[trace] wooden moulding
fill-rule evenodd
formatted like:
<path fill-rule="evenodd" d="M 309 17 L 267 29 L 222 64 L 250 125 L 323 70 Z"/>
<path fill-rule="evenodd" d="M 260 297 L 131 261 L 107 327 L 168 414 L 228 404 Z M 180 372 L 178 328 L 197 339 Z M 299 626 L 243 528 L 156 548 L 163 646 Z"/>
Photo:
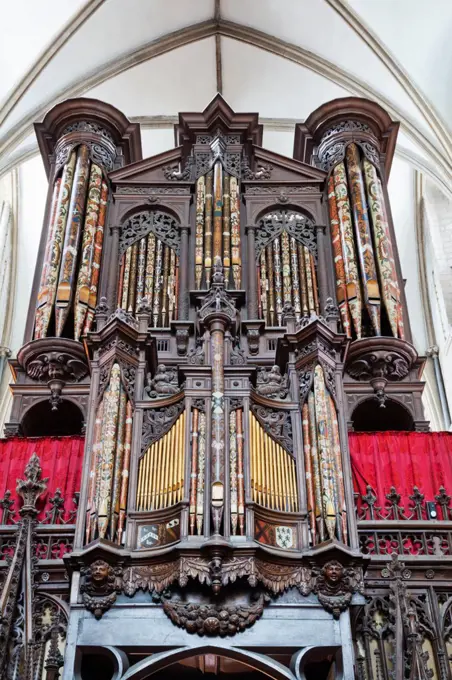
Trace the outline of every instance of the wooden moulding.
<path fill-rule="evenodd" d="M 386 177 L 389 178 L 399 127 L 399 123 L 392 120 L 386 111 L 377 103 L 364 98 L 354 97 L 346 97 L 333 100 L 321 106 L 311 113 L 304 123 L 295 125 L 294 155 L 295 159 L 310 163 L 314 149 L 318 146 L 323 135 L 328 129 L 341 122 L 348 120 L 358 121 L 369 126 L 372 132 L 360 132 L 359 136 L 364 139 L 368 137 L 370 142 L 377 143 L 379 152 L 384 158 Z M 342 132 L 331 136 L 332 141 L 347 140 L 353 140 L 353 132 Z"/>
<path fill-rule="evenodd" d="M 63 131 L 67 126 L 80 121 L 86 121 L 99 124 L 112 134 L 115 144 L 122 149 L 125 164 L 129 164 L 142 159 L 142 153 L 140 127 L 139 123 L 131 123 L 122 112 L 110 105 L 96 99 L 86 98 L 76 98 L 67 100 L 57 105 L 49 111 L 42 122 L 35 124 L 35 130 L 47 175 L 49 176 L 51 169 L 54 151 Z M 82 139 L 85 133 L 80 133 Z"/>

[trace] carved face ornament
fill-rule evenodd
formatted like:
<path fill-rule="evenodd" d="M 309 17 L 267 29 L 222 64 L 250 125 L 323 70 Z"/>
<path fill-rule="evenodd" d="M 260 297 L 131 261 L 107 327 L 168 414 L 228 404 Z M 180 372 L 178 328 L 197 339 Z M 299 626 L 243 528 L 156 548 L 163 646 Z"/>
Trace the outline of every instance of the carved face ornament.
<path fill-rule="evenodd" d="M 109 573 L 109 565 L 105 562 L 101 560 L 98 560 L 91 565 L 91 577 L 93 581 L 97 587 L 103 584 L 107 581 Z"/>
<path fill-rule="evenodd" d="M 341 564 L 337 561 L 333 561 L 326 564 L 323 570 L 326 582 L 331 586 L 337 588 L 343 576 L 343 568 Z"/>

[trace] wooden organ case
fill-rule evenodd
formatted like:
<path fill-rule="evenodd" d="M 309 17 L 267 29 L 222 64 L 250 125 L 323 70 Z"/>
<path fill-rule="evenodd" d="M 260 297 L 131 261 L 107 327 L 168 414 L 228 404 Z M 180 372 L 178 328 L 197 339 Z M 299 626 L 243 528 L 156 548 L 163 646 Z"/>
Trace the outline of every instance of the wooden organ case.
<path fill-rule="evenodd" d="M 139 128 L 110 106 L 89 98 L 70 100 L 56 106 L 36 129 L 50 184 L 46 217 L 24 344 L 15 363 L 14 403 L 7 434 L 30 434 L 31 410 L 50 398 L 49 421 L 67 401 L 84 413 L 85 457 L 72 552 L 64 557 L 72 585 L 64 677 L 70 680 L 93 645 L 113 660 L 118 678 L 144 678 L 157 671 L 165 650 L 198 647 L 203 655 L 211 644 L 236 649 L 237 658 L 271 677 L 311 677 L 309 669 L 327 658 L 337 677 L 353 678 L 355 665 L 349 609 L 364 605 L 364 577 L 369 560 L 360 550 L 348 447 L 348 428 L 353 427 L 354 409 L 363 404 L 401 404 L 414 429 L 426 429 L 421 403 L 423 363 L 413 347 L 386 185 L 398 127 L 379 106 L 364 99 L 341 99 L 322 106 L 296 129 L 293 160 L 261 148 L 263 131 L 256 114 L 235 113 L 219 95 L 200 113 L 180 113 L 173 150 L 142 160 Z"/>

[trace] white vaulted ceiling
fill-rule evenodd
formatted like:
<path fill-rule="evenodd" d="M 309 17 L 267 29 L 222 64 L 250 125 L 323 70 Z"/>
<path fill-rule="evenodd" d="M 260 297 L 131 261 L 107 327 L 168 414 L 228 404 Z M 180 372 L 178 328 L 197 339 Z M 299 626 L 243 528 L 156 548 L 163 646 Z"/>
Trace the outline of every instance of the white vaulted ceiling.
<path fill-rule="evenodd" d="M 352 95 L 376 100 L 401 124 L 389 188 L 415 343 L 422 353 L 426 342 L 416 259 L 414 170 L 418 170 L 452 199 L 452 54 L 452 0 L 38 0 L 3 0 L 0 4 L 0 201 L 9 200 L 14 212 L 11 255 L 16 275 L 10 290 L 9 322 L 12 329 L 7 344 L 14 352 L 20 347 L 43 217 L 47 183 L 32 124 L 43 119 L 49 109 L 68 97 L 89 96 L 111 103 L 141 125 L 144 158 L 174 146 L 173 126 L 180 111 L 202 111 L 219 90 L 235 111 L 258 112 L 264 127 L 263 146 L 284 155 L 292 156 L 295 123 L 303 120 L 318 106 L 334 98 Z M 0 425 L 5 412 L 5 391 L 0 383 Z"/>
<path fill-rule="evenodd" d="M 272 147 L 286 154 L 291 145 L 292 125 L 326 100 L 349 94 L 369 97 L 380 102 L 402 124 L 398 152 L 412 163 L 448 185 L 452 177 L 452 93 L 449 86 L 452 64 L 452 52 L 447 49 L 452 25 L 452 2 L 446 0 L 191 0 L 40 0 L 19 0 L 1 3 L 2 39 L 0 50 L 0 173 L 37 150 L 31 127 L 56 103 L 67 97 L 85 95 L 102 98 L 123 110 L 131 118 L 141 117 L 146 134 L 146 147 L 152 153 L 151 134 L 165 117 L 172 119 L 181 110 L 203 109 L 219 88 L 235 109 L 258 111 L 264 121 Z M 216 42 L 220 45 L 222 79 L 218 83 Z M 155 139 L 160 151 L 162 133 L 158 132 Z"/>

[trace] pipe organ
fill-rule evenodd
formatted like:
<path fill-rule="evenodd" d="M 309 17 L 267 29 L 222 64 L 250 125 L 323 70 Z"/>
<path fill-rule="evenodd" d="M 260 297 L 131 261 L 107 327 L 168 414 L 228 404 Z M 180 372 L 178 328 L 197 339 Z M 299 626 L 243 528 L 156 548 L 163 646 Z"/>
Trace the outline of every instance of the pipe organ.
<path fill-rule="evenodd" d="M 91 329 L 96 305 L 102 253 L 104 228 L 108 194 L 108 185 L 103 176 L 103 168 L 91 160 L 88 147 L 83 144 L 73 149 L 54 183 L 48 227 L 48 234 L 37 299 L 34 337 L 38 339 L 49 336 L 49 324 L 57 337 L 70 332 L 76 340 Z"/>
<path fill-rule="evenodd" d="M 264 216 L 260 221 L 257 233 L 259 296 L 259 314 L 269 326 L 281 326 L 284 306 L 289 305 L 294 307 L 297 322 L 303 317 L 308 318 L 312 315 L 320 313 L 317 278 L 316 245 L 312 222 L 304 215 L 293 211 L 279 210 Z M 276 235 L 272 239 L 272 233 L 276 231 Z"/>
<path fill-rule="evenodd" d="M 219 257 L 223 262 L 226 288 L 241 289 L 240 207 L 240 190 L 239 183 L 236 177 L 226 172 L 218 160 L 212 170 L 198 178 L 196 185 L 196 208 L 195 285 L 197 289 L 208 289 L 210 286 L 215 258 Z"/>
<path fill-rule="evenodd" d="M 268 626 L 267 618 L 257 621 L 268 605 L 272 635 L 280 635 L 271 620 L 282 592 L 290 590 L 291 626 L 296 626 L 297 644 L 309 648 L 306 621 L 321 622 L 324 646 L 351 649 L 350 617 L 333 622 L 360 600 L 366 563 L 354 502 L 348 435 L 358 406 L 384 418 L 397 402 L 414 428 L 426 428 L 421 402 L 423 361 L 413 348 L 386 184 L 398 127 L 377 104 L 352 97 L 322 106 L 296 128 L 294 158 L 286 158 L 265 149 L 257 113 L 236 114 L 218 94 L 203 113 L 180 113 L 174 150 L 142 161 L 140 130 L 113 107 L 86 98 L 57 105 L 36 128 L 50 183 L 46 219 L 24 344 L 15 361 L 10 435 L 28 433 L 38 425 L 52 435 L 60 413 L 67 413 L 67 428 L 83 423 L 85 454 L 76 525 L 63 525 L 73 540 L 64 563 L 81 578 L 74 581 L 68 610 L 75 630 L 87 629 L 102 641 L 103 615 L 109 608 L 110 635 L 123 612 L 128 624 L 118 631 L 117 649 L 143 655 L 145 645 L 165 647 L 170 624 L 181 627 L 181 645 L 189 644 L 189 635 L 231 636 L 251 626 Z M 39 497 L 44 483 L 34 468 L 27 478 Z M 139 602 L 140 611 L 152 605 L 152 616 L 138 618 L 132 606 Z M 381 560 L 372 572 L 373 584 L 380 579 Z M 74 657 L 63 679 L 73 678 Z M 23 510 L 33 522 L 34 507 Z M 1 507 L 10 513 L 8 496 Z M 148 619 L 158 623 L 149 633 Z"/>
<path fill-rule="evenodd" d="M 336 291 L 343 327 L 348 336 L 360 338 L 364 335 L 390 335 L 404 339 L 401 298 L 388 222 L 385 210 L 385 203 L 381 182 L 375 165 L 365 157 L 357 144 L 351 143 L 347 146 L 345 160 L 335 165 L 328 180 L 328 199 L 336 281 Z M 382 322 L 386 331 L 382 333 Z"/>

